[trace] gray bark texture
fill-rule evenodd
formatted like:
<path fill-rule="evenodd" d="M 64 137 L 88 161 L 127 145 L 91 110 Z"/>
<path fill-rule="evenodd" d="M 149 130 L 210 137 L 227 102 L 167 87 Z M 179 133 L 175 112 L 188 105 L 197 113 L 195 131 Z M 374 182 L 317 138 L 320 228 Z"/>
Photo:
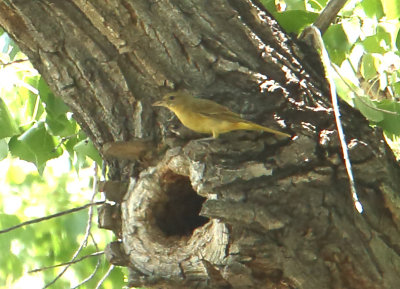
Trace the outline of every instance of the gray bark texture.
<path fill-rule="evenodd" d="M 400 235 L 399 168 L 381 133 L 371 128 L 363 117 L 345 104 L 340 105 L 360 200 L 364 207 L 364 214 L 358 214 L 353 205 L 323 71 L 312 49 L 301 45 L 285 33 L 256 0 L 70 0 L 9 0 L 0 2 L 0 23 L 15 40 L 46 80 L 54 92 L 68 104 L 78 122 L 100 151 L 116 142 L 124 142 L 143 152 L 136 160 L 116 158 L 108 158 L 110 183 L 104 184 L 104 191 L 117 203 L 103 208 L 103 226 L 114 230 L 119 239 L 107 247 L 109 262 L 130 267 L 129 285 L 150 288 L 318 288 L 391 289 L 400 287 Z M 266 133 L 243 131 L 229 133 L 210 141 L 198 141 L 199 135 L 189 131 L 166 109 L 151 107 L 164 93 L 179 89 L 216 101 L 242 114 L 244 118 L 292 134 L 293 139 L 281 139 Z"/>

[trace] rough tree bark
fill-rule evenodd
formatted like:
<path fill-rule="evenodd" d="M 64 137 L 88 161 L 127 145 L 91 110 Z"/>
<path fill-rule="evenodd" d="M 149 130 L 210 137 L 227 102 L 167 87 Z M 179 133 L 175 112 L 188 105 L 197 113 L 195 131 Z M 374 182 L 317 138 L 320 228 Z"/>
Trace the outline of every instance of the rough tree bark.
<path fill-rule="evenodd" d="M 283 32 L 256 0 L 163 0 L 155 1 L 133 0 L 51 0 L 10 0 L 0 2 L 0 23 L 12 36 L 50 85 L 53 91 L 69 105 L 76 119 L 100 151 L 118 141 L 131 141 L 139 151 L 153 150 L 135 161 L 109 159 L 110 181 L 104 189 L 118 204 L 111 207 L 111 221 L 105 217 L 103 226 L 113 228 L 121 239 L 108 247 L 110 262 L 130 266 L 130 285 L 163 288 L 397 288 L 400 283 L 399 188 L 399 169 L 380 132 L 372 129 L 359 113 L 342 104 L 342 114 L 360 199 L 364 207 L 362 216 L 353 208 L 325 82 L 318 61 Z M 295 136 L 291 141 L 255 132 L 233 132 L 214 141 L 202 142 L 194 140 L 200 136 L 187 132 L 167 110 L 153 108 L 151 104 L 164 93 L 176 89 L 182 89 L 222 103 L 250 120 L 287 131 Z M 123 196 L 114 196 L 110 188 L 123 191 Z"/>

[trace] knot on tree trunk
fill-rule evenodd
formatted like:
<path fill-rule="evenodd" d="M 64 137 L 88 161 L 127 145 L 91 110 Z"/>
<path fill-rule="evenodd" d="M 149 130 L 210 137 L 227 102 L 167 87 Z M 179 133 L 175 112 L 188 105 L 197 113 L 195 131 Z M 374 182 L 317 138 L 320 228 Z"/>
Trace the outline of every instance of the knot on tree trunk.
<path fill-rule="evenodd" d="M 215 218 L 211 220 L 200 215 L 202 205 L 212 194 L 199 195 L 194 189 L 192 184 L 198 171 L 191 168 L 194 164 L 182 155 L 177 154 L 180 148 L 168 151 L 163 161 L 156 166 L 143 171 L 137 179 L 131 179 L 128 190 L 121 207 L 122 223 L 122 244 L 129 259 L 130 268 L 137 272 L 131 276 L 130 285 L 141 286 L 141 279 L 146 279 L 146 286 L 149 286 L 149 279 L 154 278 L 154 283 L 162 279 L 180 282 L 185 279 L 188 286 L 196 285 L 202 287 L 210 283 L 220 282 L 223 288 L 225 283 L 218 273 L 210 274 L 210 268 L 223 264 L 228 244 L 228 231 L 226 225 Z M 153 275 L 155 271 L 158 275 Z"/>

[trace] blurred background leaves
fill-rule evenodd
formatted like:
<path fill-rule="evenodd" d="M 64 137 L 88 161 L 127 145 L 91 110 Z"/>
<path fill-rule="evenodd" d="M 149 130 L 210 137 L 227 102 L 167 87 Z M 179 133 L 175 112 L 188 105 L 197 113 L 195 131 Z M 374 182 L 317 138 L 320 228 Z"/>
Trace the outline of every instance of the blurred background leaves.
<path fill-rule="evenodd" d="M 0 230 L 37 218 L 42 217 L 89 203 L 91 198 L 94 172 L 93 159 L 101 166 L 101 158 L 91 142 L 80 129 L 65 103 L 53 94 L 43 79 L 5 32 L 1 29 L 0 34 L 0 185 L 2 189 L 0 196 Z M 36 273 L 27 273 L 28 271 L 69 261 L 83 240 L 88 218 L 88 211 L 84 210 L 24 227 L 0 235 L 0 247 L 2 251 L 2 266 L 0 266 L 0 288 L 42 288 L 54 279 L 63 267 L 46 270 Z M 99 269 L 92 280 L 79 288 L 94 288 L 110 266 L 103 256 L 88 258 L 72 266 L 63 277 L 50 288 L 71 288 L 86 278 L 93 272 L 98 259 L 102 260 Z M 112 232 L 97 229 L 96 220 L 96 208 L 92 233 L 96 243 L 91 242 L 84 248 L 79 257 L 103 250 L 114 238 Z M 103 284 L 101 288 L 123 288 L 125 271 L 117 266 Z"/>

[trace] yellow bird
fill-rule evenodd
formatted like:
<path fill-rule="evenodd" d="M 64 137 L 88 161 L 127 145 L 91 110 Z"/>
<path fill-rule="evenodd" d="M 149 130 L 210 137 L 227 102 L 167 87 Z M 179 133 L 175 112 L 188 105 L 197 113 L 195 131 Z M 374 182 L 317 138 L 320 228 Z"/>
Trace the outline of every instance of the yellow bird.
<path fill-rule="evenodd" d="M 166 107 L 175 113 L 175 114 L 184 126 L 196 132 L 203 133 L 212 134 L 213 138 L 217 138 L 219 134 L 237 130 L 258 130 L 267 132 L 286 137 L 291 137 L 290 135 L 243 119 L 237 114 L 231 111 L 226 107 L 210 100 L 196 98 L 187 93 L 181 92 L 173 92 L 165 95 L 162 100 L 154 103 L 153 106 L 161 106 Z"/>

